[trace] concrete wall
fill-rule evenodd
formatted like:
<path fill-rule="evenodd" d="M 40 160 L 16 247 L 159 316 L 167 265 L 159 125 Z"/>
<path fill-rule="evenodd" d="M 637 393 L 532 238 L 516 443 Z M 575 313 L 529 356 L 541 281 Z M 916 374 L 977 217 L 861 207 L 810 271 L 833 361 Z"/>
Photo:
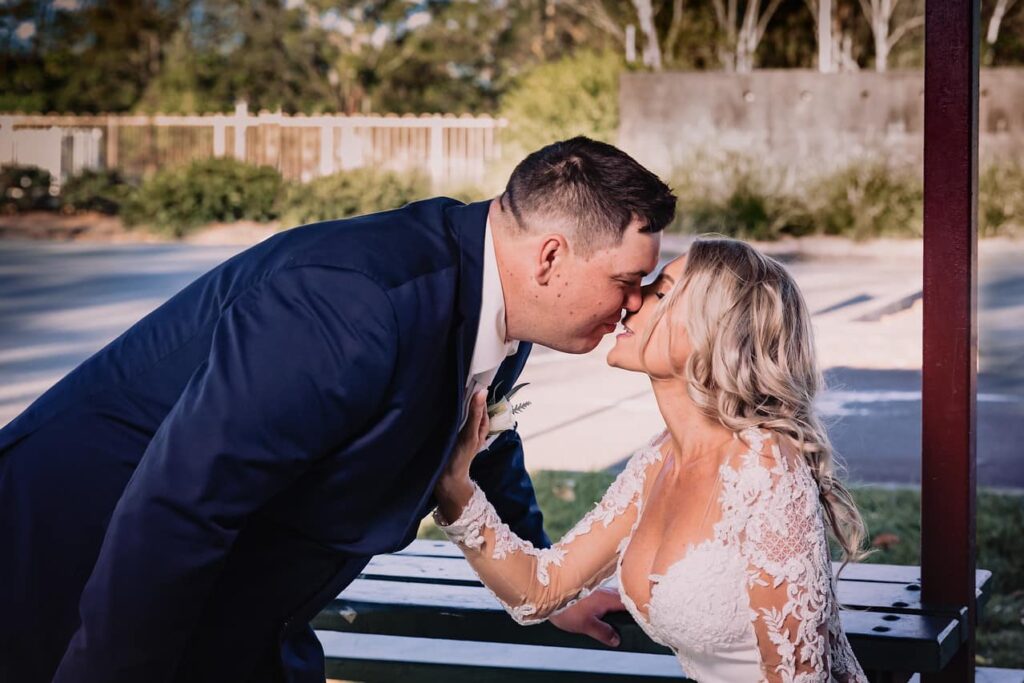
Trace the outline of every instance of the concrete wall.
<path fill-rule="evenodd" d="M 619 145 L 661 174 L 701 153 L 713 155 L 728 151 L 740 151 L 791 168 L 814 170 L 832 168 L 860 155 L 877 153 L 921 166 L 923 138 L 923 73 L 919 71 L 880 74 L 873 72 L 829 74 L 800 70 L 767 70 L 746 74 L 692 72 L 624 74 L 621 78 Z M 980 143 L 982 160 L 1011 157 L 1024 161 L 1024 68 L 982 70 L 980 101 Z"/>

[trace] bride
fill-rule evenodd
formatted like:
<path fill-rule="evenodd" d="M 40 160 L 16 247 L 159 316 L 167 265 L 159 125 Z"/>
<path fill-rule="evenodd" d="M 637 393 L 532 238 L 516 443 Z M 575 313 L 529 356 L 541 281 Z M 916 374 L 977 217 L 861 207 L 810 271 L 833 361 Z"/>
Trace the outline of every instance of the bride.
<path fill-rule="evenodd" d="M 644 288 L 642 307 L 622 320 L 623 329 L 607 359 L 611 366 L 648 374 L 667 429 L 635 453 L 601 500 L 556 546 L 539 550 L 510 532 L 469 475 L 470 464 L 489 432 L 483 391 L 472 398 L 469 419 L 437 488 L 436 522 L 465 554 L 474 570 L 517 622 L 531 625 L 574 603 L 614 574 L 624 604 L 648 636 L 674 650 L 686 675 L 698 681 L 866 681 L 840 623 L 826 535 L 830 531 L 849 560 L 858 558 L 865 527 L 849 493 L 834 476 L 830 443 L 812 405 L 821 381 L 814 354 L 810 316 L 796 284 L 779 264 L 741 241 L 701 238 L 683 256 L 667 264 L 656 280 Z"/>

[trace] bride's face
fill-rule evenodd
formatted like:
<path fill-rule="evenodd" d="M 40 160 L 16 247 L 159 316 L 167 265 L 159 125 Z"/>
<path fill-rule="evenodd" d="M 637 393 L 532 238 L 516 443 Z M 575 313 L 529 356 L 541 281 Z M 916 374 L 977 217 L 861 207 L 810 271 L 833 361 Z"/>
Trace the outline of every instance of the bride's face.
<path fill-rule="evenodd" d="M 644 372 L 655 378 L 667 378 L 675 376 L 673 367 L 681 367 L 689 353 L 689 344 L 684 326 L 680 325 L 669 336 L 670 317 L 668 313 L 657 320 L 654 331 L 647 345 L 643 348 L 641 362 L 641 345 L 645 330 L 654 318 L 655 310 L 663 298 L 668 297 L 677 283 L 681 282 L 687 258 L 683 255 L 666 264 L 656 279 L 642 289 L 642 305 L 637 312 L 626 316 L 622 322 L 624 329 L 616 338 L 616 343 L 606 358 L 609 365 L 631 371 Z M 684 316 L 690 292 L 686 291 L 674 304 Z M 671 336 L 671 354 L 669 347 Z"/>

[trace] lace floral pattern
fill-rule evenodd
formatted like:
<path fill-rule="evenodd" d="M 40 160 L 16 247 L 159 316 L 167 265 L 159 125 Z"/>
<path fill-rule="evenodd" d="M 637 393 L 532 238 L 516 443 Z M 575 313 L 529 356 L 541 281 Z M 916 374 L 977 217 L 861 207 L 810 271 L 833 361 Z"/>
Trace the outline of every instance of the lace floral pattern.
<path fill-rule="evenodd" d="M 434 522 L 444 531 L 448 538 L 466 551 L 483 552 L 488 532 L 492 537 L 489 556 L 492 560 L 502 560 L 514 554 L 534 558 L 534 577 L 541 586 L 549 587 L 551 582 L 549 569 L 551 565 L 562 566 L 568 547 L 579 537 L 590 533 L 596 523 L 607 528 L 624 514 L 639 496 L 643 485 L 642 470 L 654 459 L 660 459 L 661 453 L 655 446 L 656 439 L 632 456 L 623 472 L 618 475 L 598 504 L 593 508 L 552 548 L 539 549 L 515 535 L 507 524 L 502 521 L 475 481 L 471 498 L 456 521 L 447 523 L 435 509 Z M 542 608 L 535 602 L 524 598 L 515 604 L 498 595 L 499 601 L 514 620 L 523 625 L 529 625 L 541 622 L 550 616 L 566 609 L 588 595 L 611 571 L 605 570 L 590 576 L 588 580 L 573 588 L 569 594 Z M 481 567 L 473 562 L 474 556 L 466 554 L 479 576 Z M 480 576 L 483 583 L 488 583 L 485 576 Z"/>
<path fill-rule="evenodd" d="M 550 582 L 548 566 L 553 563 L 560 566 L 565 554 L 564 549 L 559 546 L 543 549 L 539 549 L 514 534 L 508 525 L 501 520 L 481 489 L 474 482 L 472 496 L 459 519 L 446 526 L 437 513 L 434 521 L 443 527 L 450 540 L 468 549 L 480 550 L 486 540 L 482 533 L 485 528 L 494 531 L 491 558 L 497 560 L 503 559 L 512 553 L 522 553 L 537 558 L 536 577 L 542 585 L 547 586 Z"/>
<path fill-rule="evenodd" d="M 805 683 L 809 681 L 863 682 L 867 681 L 842 631 L 817 484 L 802 459 L 787 461 L 766 431 L 750 428 L 737 435 L 748 446 L 742 454 L 719 467 L 721 486 L 717 501 L 720 514 L 707 539 L 688 545 L 683 555 L 662 574 L 651 574 L 651 595 L 646 616 L 623 590 L 622 599 L 636 620 L 653 639 L 674 649 L 687 675 L 702 681 L 759 680 Z M 657 439 L 635 453 L 603 498 L 555 547 L 539 550 L 515 536 L 501 520 L 478 487 L 457 521 L 446 526 L 438 516 L 437 522 L 464 551 L 476 571 L 518 623 L 537 623 L 585 596 L 610 574 L 621 574 L 622 558 L 642 517 L 645 474 L 653 462 L 662 458 Z"/>

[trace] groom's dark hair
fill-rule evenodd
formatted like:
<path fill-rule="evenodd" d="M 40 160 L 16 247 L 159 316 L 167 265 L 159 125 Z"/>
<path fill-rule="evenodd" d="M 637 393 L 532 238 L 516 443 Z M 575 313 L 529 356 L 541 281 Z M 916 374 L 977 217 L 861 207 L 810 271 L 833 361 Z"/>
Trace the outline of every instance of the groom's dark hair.
<path fill-rule="evenodd" d="M 521 229 L 528 229 L 532 218 L 559 218 L 570 222 L 578 248 L 585 256 L 599 248 L 620 244 L 628 225 L 636 218 L 644 223 L 643 232 L 659 232 L 674 219 L 677 198 L 665 183 L 627 154 L 613 145 L 579 136 L 568 140 L 553 143 L 532 153 L 516 166 L 500 199 L 503 208 L 510 211 Z"/>

